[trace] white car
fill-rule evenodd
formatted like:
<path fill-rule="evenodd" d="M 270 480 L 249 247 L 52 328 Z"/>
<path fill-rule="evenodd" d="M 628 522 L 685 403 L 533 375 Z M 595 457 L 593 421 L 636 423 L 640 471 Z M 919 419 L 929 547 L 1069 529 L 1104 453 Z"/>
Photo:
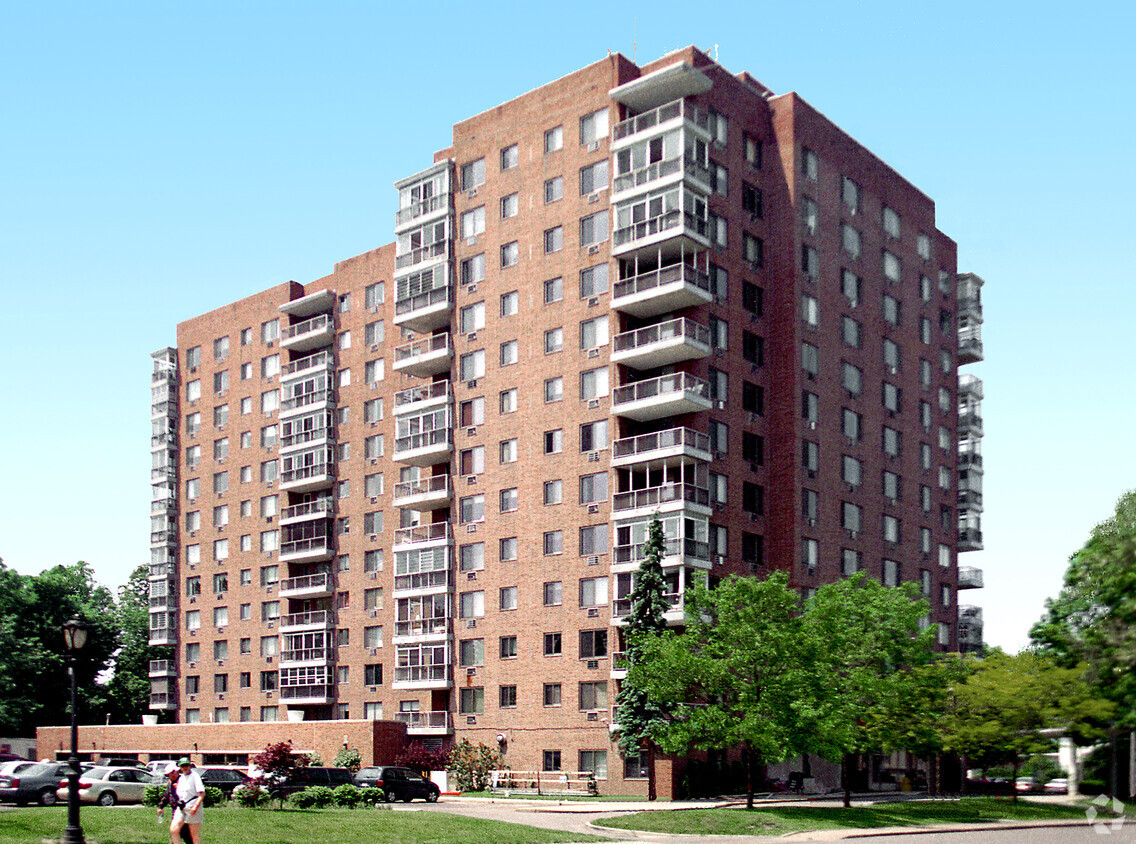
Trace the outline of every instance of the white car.
<path fill-rule="evenodd" d="M 98 766 L 83 772 L 79 780 L 79 796 L 80 802 L 111 806 L 117 803 L 142 803 L 146 787 L 152 784 L 152 777 L 146 769 L 130 767 L 106 767 Z M 59 800 L 66 800 L 68 796 L 68 780 L 62 780 L 56 793 Z"/>

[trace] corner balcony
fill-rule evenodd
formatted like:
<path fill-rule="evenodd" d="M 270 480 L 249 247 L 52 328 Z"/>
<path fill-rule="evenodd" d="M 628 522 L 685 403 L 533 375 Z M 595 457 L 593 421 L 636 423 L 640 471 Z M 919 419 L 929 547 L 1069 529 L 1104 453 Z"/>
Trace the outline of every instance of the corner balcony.
<path fill-rule="evenodd" d="M 452 427 L 447 426 L 395 438 L 393 458 L 395 461 L 423 467 L 448 462 L 453 451 L 452 440 Z"/>
<path fill-rule="evenodd" d="M 957 500 L 960 510 L 966 510 L 972 512 L 979 513 L 983 512 L 983 496 L 980 491 L 969 489 L 959 489 Z"/>
<path fill-rule="evenodd" d="M 957 278 L 958 317 L 961 324 L 968 324 L 972 322 L 982 322 L 983 314 L 981 295 L 982 288 L 985 283 L 981 277 L 972 273 L 961 273 Z"/>
<path fill-rule="evenodd" d="M 394 644 L 405 643 L 412 641 L 416 642 L 431 639 L 443 639 L 449 637 L 453 631 L 452 620 L 448 618 L 418 618 L 420 619 L 402 620 L 396 621 L 394 632 Z"/>
<path fill-rule="evenodd" d="M 687 373 L 673 373 L 617 387 L 613 392 L 612 413 L 639 421 L 646 421 L 708 410 L 713 406 L 709 396 L 708 382 Z"/>
<path fill-rule="evenodd" d="M 334 699 L 334 688 L 327 684 L 316 684 L 301 686 L 281 686 L 278 691 L 279 699 L 293 705 L 315 705 L 331 703 Z"/>
<path fill-rule="evenodd" d="M 282 420 L 294 416 L 333 408 L 335 404 L 335 391 L 329 388 L 296 394 L 282 400 L 279 415 Z"/>
<path fill-rule="evenodd" d="M 663 133 L 678 128 L 685 128 L 701 136 L 708 144 L 711 139 L 709 132 L 709 113 L 700 109 L 683 99 L 675 99 L 617 123 L 612 128 L 612 139 L 611 146 L 613 151 L 626 146 L 642 138 Z M 627 85 L 634 85 L 636 81 Z"/>
<path fill-rule="evenodd" d="M 163 660 L 149 660 L 148 678 L 156 678 L 177 677 L 177 669 L 175 661 L 162 659 Z"/>
<path fill-rule="evenodd" d="M 670 258 L 708 249 L 710 245 L 707 219 L 684 210 L 680 207 L 675 207 L 650 217 L 639 219 L 614 229 L 612 241 L 612 256 L 630 257 L 639 251 L 645 256 L 662 256 Z"/>
<path fill-rule="evenodd" d="M 395 304 L 394 324 L 421 333 L 428 333 L 449 324 L 453 308 L 453 290 L 450 280 L 449 265 L 443 263 L 434 268 L 430 274 L 430 279 L 422 283 L 413 285 L 398 285 L 399 289 Z"/>
<path fill-rule="evenodd" d="M 333 621 L 331 612 L 324 610 L 313 611 L 284 615 L 279 617 L 280 633 L 289 632 L 320 631 L 332 629 Z"/>
<path fill-rule="evenodd" d="M 395 347 L 393 369 L 418 377 L 428 377 L 448 371 L 453 359 L 453 347 L 450 333 L 445 333 L 432 335 Z"/>
<path fill-rule="evenodd" d="M 279 553 L 279 562 L 316 562 L 330 559 L 335 554 L 334 539 L 328 535 L 324 535 L 293 540 L 281 543 Z M 330 592 L 322 592 L 319 594 L 330 594 Z"/>
<path fill-rule="evenodd" d="M 334 508 L 334 499 L 328 495 L 314 500 L 283 508 L 279 515 L 279 524 L 282 526 L 303 521 L 328 518 L 332 515 Z"/>
<path fill-rule="evenodd" d="M 331 665 L 333 653 L 330 648 L 319 647 L 293 650 L 282 650 L 279 655 L 279 667 L 322 667 Z"/>
<path fill-rule="evenodd" d="M 328 314 L 321 314 L 285 328 L 282 333 L 280 344 L 281 348 L 294 352 L 307 352 L 332 345 L 336 332 L 334 318 Z"/>
<path fill-rule="evenodd" d="M 972 447 L 960 448 L 958 455 L 958 470 L 978 471 L 981 472 L 983 468 L 983 460 L 981 452 L 977 449 Z"/>
<path fill-rule="evenodd" d="M 984 578 L 983 569 L 978 567 L 964 566 L 958 567 L 958 580 L 957 589 L 967 589 L 984 588 Z"/>
<path fill-rule="evenodd" d="M 689 509 L 693 512 L 708 516 L 711 512 L 708 489 L 699 487 L 686 483 L 676 482 L 622 492 L 614 493 L 612 507 L 613 517 L 625 518 L 638 515 L 649 515 L 657 511 L 664 512 Z"/>
<path fill-rule="evenodd" d="M 449 664 L 396 666 L 394 672 L 394 680 L 391 688 L 397 690 L 414 689 L 444 689 L 449 688 L 453 685 L 452 670 Z"/>
<path fill-rule="evenodd" d="M 314 354 L 300 358 L 289 363 L 282 367 L 280 377 L 282 384 L 305 376 L 331 372 L 335 366 L 335 357 L 330 351 L 321 351 Z"/>
<path fill-rule="evenodd" d="M 983 628 L 983 612 L 981 607 L 967 605 L 959 605 L 958 632 L 959 651 L 964 653 L 980 650 L 982 646 Z"/>
<path fill-rule="evenodd" d="M 409 550 L 414 547 L 423 547 L 449 544 L 452 540 L 449 521 L 444 521 L 398 529 L 395 531 L 392 551 Z"/>
<path fill-rule="evenodd" d="M 177 697 L 176 692 L 151 692 L 149 700 L 148 708 L 152 710 L 159 710 L 164 711 L 177 709 Z"/>
<path fill-rule="evenodd" d="M 960 406 L 958 416 L 958 436 L 963 437 L 981 438 L 983 434 L 983 421 L 981 407 L 977 402 L 969 405 Z"/>
<path fill-rule="evenodd" d="M 654 468 L 688 462 L 709 462 L 712 458 L 708 435 L 685 427 L 677 427 L 672 429 L 616 440 L 612 445 L 611 467 L 638 466 Z"/>
<path fill-rule="evenodd" d="M 309 598 L 330 597 L 333 592 L 333 582 L 329 573 L 318 573 L 284 579 L 279 582 L 279 597 L 297 599 Z M 285 556 L 281 553 L 282 562 Z"/>
<path fill-rule="evenodd" d="M 420 511 L 426 511 L 448 506 L 452 500 L 452 493 L 449 474 L 443 474 L 395 484 L 392 506 Z"/>
<path fill-rule="evenodd" d="M 711 353 L 709 330 L 690 319 L 678 318 L 615 335 L 610 358 L 613 363 L 621 363 L 636 369 L 651 369 L 684 361 L 707 357 Z"/>
<path fill-rule="evenodd" d="M 979 402 L 984 398 L 983 385 L 981 378 L 968 374 L 959 375 L 958 382 L 958 394 L 960 399 L 969 398 Z"/>
<path fill-rule="evenodd" d="M 280 312 L 297 317 L 310 317 L 314 315 L 333 311 L 338 301 L 335 291 L 324 289 L 284 303 L 279 306 Z"/>
<path fill-rule="evenodd" d="M 331 410 L 318 411 L 309 419 L 304 417 L 304 413 L 297 413 L 294 418 L 283 419 L 281 426 L 281 434 L 278 442 L 279 452 L 283 455 L 291 451 L 302 450 L 306 447 L 329 444 L 335 439 L 336 429 Z"/>
<path fill-rule="evenodd" d="M 981 326 L 977 324 L 959 329 L 959 342 L 958 361 L 960 365 L 978 362 L 984 360 L 981 332 Z"/>
<path fill-rule="evenodd" d="M 683 623 L 685 619 L 684 605 L 682 593 L 665 593 L 663 597 L 667 601 L 669 608 L 663 615 L 669 626 L 676 626 Z M 612 624 L 618 626 L 624 624 L 626 616 L 630 614 L 633 601 L 629 598 L 618 598 L 612 601 Z M 612 676 L 626 676 L 626 668 L 617 668 L 615 660 L 613 656 Z"/>
<path fill-rule="evenodd" d="M 453 193 L 447 192 L 426 198 L 399 209 L 396 213 L 395 232 L 412 225 L 419 225 L 436 218 L 440 218 L 451 212 L 453 203 Z"/>
<path fill-rule="evenodd" d="M 675 182 L 686 181 L 698 190 L 708 195 L 712 192 L 712 180 L 709 168 L 688 150 L 672 156 L 623 173 L 618 173 L 612 183 L 612 202 L 620 201 L 635 193 L 665 186 Z M 618 155 L 615 162 L 619 165 Z"/>
<path fill-rule="evenodd" d="M 408 735 L 432 735 L 439 736 L 453 734 L 453 726 L 450 712 L 442 711 L 408 712 L 394 712 L 394 720 L 406 724 Z"/>
<path fill-rule="evenodd" d="M 280 487 L 281 491 L 303 492 L 329 488 L 335 482 L 335 466 L 334 462 L 326 461 L 281 472 L 280 479 Z"/>
<path fill-rule="evenodd" d="M 958 542 L 957 547 L 960 552 L 967 551 L 978 551 L 983 550 L 983 535 L 980 527 L 960 525 L 958 532 Z"/>
<path fill-rule="evenodd" d="M 641 273 L 614 283 L 610 308 L 641 318 L 645 318 L 709 303 L 714 299 L 710 291 L 709 275 L 685 263 L 677 263 Z"/>
<path fill-rule="evenodd" d="M 177 644 L 176 613 L 165 611 L 149 613 L 151 625 L 148 636 L 148 646 L 168 646 Z M 165 616 L 156 620 L 166 622 L 165 626 L 158 627 L 153 625 L 156 616 Z"/>
<path fill-rule="evenodd" d="M 711 559 L 709 543 L 689 538 L 675 539 L 664 539 L 664 556 L 661 564 L 664 568 L 683 567 L 706 569 L 711 568 Z M 635 571 L 645 556 L 645 543 L 630 545 L 618 545 L 613 547 L 612 571 Z"/>
<path fill-rule="evenodd" d="M 393 411 L 396 415 L 417 413 L 433 407 L 444 406 L 452 401 L 452 395 L 449 380 L 432 382 L 428 384 L 418 385 L 396 392 L 394 396 L 394 407 Z"/>

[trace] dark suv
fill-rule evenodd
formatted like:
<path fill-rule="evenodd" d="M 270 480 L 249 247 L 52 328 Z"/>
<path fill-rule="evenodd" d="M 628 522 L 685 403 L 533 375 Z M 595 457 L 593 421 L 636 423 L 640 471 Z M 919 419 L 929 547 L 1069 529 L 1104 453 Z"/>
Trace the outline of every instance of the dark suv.
<path fill-rule="evenodd" d="M 417 797 L 429 802 L 436 802 L 440 795 L 440 788 L 417 772 L 405 767 L 391 766 L 364 767 L 354 776 L 354 783 L 360 787 L 377 787 L 383 790 L 386 800 L 390 802 L 397 800 L 409 802 Z"/>
<path fill-rule="evenodd" d="M 304 790 L 311 787 L 321 786 L 333 789 L 345 784 L 354 785 L 352 774 L 348 769 L 332 767 L 306 767 L 296 769 L 291 776 L 280 782 L 272 783 L 267 786 L 269 793 L 275 796 L 287 796 Z"/>

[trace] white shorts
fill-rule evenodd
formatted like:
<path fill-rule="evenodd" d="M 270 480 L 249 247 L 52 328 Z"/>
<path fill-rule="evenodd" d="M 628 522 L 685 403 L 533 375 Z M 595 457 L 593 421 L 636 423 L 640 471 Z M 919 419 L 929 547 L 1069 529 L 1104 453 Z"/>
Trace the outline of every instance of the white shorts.
<path fill-rule="evenodd" d="M 182 808 L 177 809 L 172 816 L 172 824 L 182 823 L 187 824 L 198 824 L 202 823 L 204 814 L 203 807 L 191 814 Z"/>

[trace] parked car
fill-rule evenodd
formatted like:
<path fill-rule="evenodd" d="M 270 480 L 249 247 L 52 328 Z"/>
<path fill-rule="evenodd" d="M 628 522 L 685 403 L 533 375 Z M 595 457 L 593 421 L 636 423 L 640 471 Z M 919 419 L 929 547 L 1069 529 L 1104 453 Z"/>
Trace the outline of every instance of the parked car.
<path fill-rule="evenodd" d="M 1038 782 L 1032 777 L 1019 777 L 1015 782 L 1015 787 L 1018 792 L 1030 792 L 1038 789 Z"/>
<path fill-rule="evenodd" d="M 354 782 L 359 787 L 377 787 L 383 790 L 386 800 L 390 802 L 397 800 L 409 802 L 416 798 L 421 798 L 428 802 L 436 802 L 440 795 L 439 787 L 412 769 L 398 766 L 376 766 L 363 768 L 355 775 Z"/>
<path fill-rule="evenodd" d="M 148 763 L 145 767 L 153 776 L 158 777 L 163 776 L 173 769 L 177 767 L 175 760 L 156 760 Z"/>
<path fill-rule="evenodd" d="M 328 767 L 307 767 L 295 769 L 292 775 L 283 779 L 267 775 L 263 775 L 249 782 L 256 782 L 263 786 L 274 797 L 286 797 L 311 787 L 319 786 L 335 788 L 345 784 L 355 785 L 350 771 L 344 768 Z M 240 784 L 235 784 L 235 788 L 240 788 Z"/>
<path fill-rule="evenodd" d="M 21 770 L 36 764 L 35 762 L 27 760 L 11 760 L 0 765 L 0 775 L 10 775 L 16 773 Z"/>
<path fill-rule="evenodd" d="M 57 790 L 61 778 L 65 778 L 70 769 L 70 764 L 50 762 L 52 763 L 32 763 L 12 774 L 0 776 L 0 801 L 17 803 L 23 805 L 33 801 L 45 806 L 55 805 L 57 799 Z"/>
<path fill-rule="evenodd" d="M 240 771 L 231 768 L 219 767 L 204 767 L 195 769 L 206 787 L 214 787 L 220 789 L 227 799 L 231 797 L 234 789 L 251 781 L 250 777 Z"/>
<path fill-rule="evenodd" d="M 120 802 L 142 803 L 146 786 L 152 785 L 152 777 L 145 769 L 131 767 L 110 767 L 96 766 L 82 773 L 79 782 L 79 798 L 81 802 L 94 803 L 105 806 L 112 806 Z M 59 799 L 66 799 L 68 782 L 64 779 L 59 784 L 56 794 Z"/>
<path fill-rule="evenodd" d="M 30 761 L 16 754 L 7 752 L 0 753 L 0 764 L 12 761 Z"/>
<path fill-rule="evenodd" d="M 1068 778 L 1055 778 L 1048 781 L 1044 786 L 1045 793 L 1060 794 L 1068 794 Z"/>

